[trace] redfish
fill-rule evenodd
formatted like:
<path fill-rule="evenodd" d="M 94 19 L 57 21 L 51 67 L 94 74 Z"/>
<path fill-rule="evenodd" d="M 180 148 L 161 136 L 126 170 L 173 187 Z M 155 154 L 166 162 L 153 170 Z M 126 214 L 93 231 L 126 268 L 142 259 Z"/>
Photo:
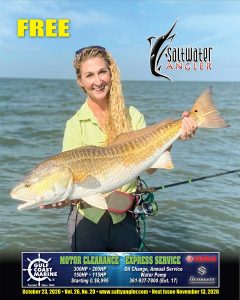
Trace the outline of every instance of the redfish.
<path fill-rule="evenodd" d="M 18 206 L 18 210 L 24 210 L 39 207 L 40 205 L 53 204 L 67 199 L 71 200 L 80 199 L 93 206 L 103 209 L 108 208 L 104 194 L 113 191 L 134 180 L 143 171 L 154 168 L 172 168 L 172 161 L 169 153 L 169 149 L 172 145 L 182 134 L 182 119 L 171 121 L 167 121 L 152 125 L 140 130 L 124 134 L 120 134 L 112 144 L 106 147 L 86 146 L 63 152 L 50 157 L 41 163 L 35 168 L 18 184 L 13 188 L 10 194 L 12 198 L 24 201 L 24 203 Z M 222 128 L 228 126 L 217 110 L 211 98 L 211 94 L 210 90 L 206 90 L 196 101 L 191 110 L 190 117 L 194 119 L 200 128 Z"/>

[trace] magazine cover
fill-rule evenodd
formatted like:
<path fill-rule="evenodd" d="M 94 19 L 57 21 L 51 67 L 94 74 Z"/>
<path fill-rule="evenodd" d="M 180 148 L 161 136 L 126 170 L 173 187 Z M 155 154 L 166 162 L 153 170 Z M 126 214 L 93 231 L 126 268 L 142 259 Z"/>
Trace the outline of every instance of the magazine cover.
<path fill-rule="evenodd" d="M 18 299 L 47 298 L 70 299 L 74 297 L 115 296 L 135 296 L 160 297 L 164 299 L 239 299 L 239 190 L 240 172 L 239 155 L 240 93 L 239 58 L 240 4 L 236 1 L 126 1 L 113 1 L 1 0 L 0 5 L 0 90 L 1 140 L 0 155 L 1 164 L 0 291 L 1 299 Z"/>

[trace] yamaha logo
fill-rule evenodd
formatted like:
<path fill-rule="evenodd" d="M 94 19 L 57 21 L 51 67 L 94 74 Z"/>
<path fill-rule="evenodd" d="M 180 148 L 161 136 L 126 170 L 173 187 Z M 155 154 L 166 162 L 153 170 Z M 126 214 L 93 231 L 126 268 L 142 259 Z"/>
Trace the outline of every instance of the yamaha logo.
<path fill-rule="evenodd" d="M 189 263 L 193 262 L 196 263 L 216 263 L 217 261 L 217 255 L 189 255 L 187 256 L 186 257 L 186 261 Z"/>
<path fill-rule="evenodd" d="M 190 263 L 191 262 L 193 262 L 193 256 L 189 255 L 186 257 L 186 261 Z"/>

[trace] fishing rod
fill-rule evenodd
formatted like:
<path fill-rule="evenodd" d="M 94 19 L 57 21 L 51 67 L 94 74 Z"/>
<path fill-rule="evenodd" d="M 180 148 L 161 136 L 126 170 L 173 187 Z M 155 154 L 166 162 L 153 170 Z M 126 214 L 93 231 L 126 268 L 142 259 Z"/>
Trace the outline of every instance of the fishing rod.
<path fill-rule="evenodd" d="M 190 183 L 211 178 L 230 174 L 240 172 L 240 169 L 234 169 L 236 170 L 227 171 L 211 175 L 195 178 L 170 184 L 164 185 L 162 185 L 158 187 L 148 187 L 145 181 L 138 176 L 137 181 L 137 189 L 135 193 L 134 192 L 135 203 L 134 214 L 138 216 L 136 217 L 143 216 L 153 216 L 157 213 L 158 209 L 158 205 L 154 199 L 154 197 L 153 193 L 157 191 L 158 190 L 176 186 Z M 145 187 L 142 187 L 144 183 Z"/>
<path fill-rule="evenodd" d="M 170 184 L 164 185 L 157 187 L 148 187 L 145 181 L 138 176 L 137 181 L 137 190 L 134 194 L 135 199 L 136 203 L 133 213 L 134 213 L 137 221 L 137 226 L 139 233 L 141 241 L 140 247 L 138 248 L 140 252 L 144 247 L 150 251 L 153 251 L 148 248 L 144 242 L 146 233 L 146 224 L 145 220 L 147 216 L 155 216 L 158 210 L 158 206 L 154 199 L 153 191 L 154 192 L 158 190 L 167 188 L 180 185 L 191 183 L 196 181 L 205 180 L 211 178 L 240 172 L 240 169 L 231 170 L 215 174 L 191 179 Z M 139 220 L 140 218 L 143 222 L 143 235 L 141 236 Z M 146 186 L 143 189 L 143 183 Z"/>
<path fill-rule="evenodd" d="M 141 192 L 142 193 L 146 194 L 147 193 L 152 193 L 158 190 L 167 188 L 180 185 L 191 183 L 197 181 L 203 180 L 215 177 L 226 175 L 234 173 L 240 172 L 240 169 L 234 169 L 236 170 L 232 170 L 219 173 L 211 175 L 195 178 L 170 184 L 158 186 L 159 187 L 147 187 L 142 189 Z"/>

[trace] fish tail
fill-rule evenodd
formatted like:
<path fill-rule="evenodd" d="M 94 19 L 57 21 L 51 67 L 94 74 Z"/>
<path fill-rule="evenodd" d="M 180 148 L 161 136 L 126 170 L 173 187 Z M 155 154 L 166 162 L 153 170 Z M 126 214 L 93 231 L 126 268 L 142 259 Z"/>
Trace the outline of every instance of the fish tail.
<path fill-rule="evenodd" d="M 196 101 L 191 110 L 190 115 L 197 123 L 199 128 L 221 128 L 228 127 L 231 125 L 228 125 L 222 117 L 221 117 L 212 100 L 212 93 L 210 89 L 207 89 L 198 97 Z"/>

